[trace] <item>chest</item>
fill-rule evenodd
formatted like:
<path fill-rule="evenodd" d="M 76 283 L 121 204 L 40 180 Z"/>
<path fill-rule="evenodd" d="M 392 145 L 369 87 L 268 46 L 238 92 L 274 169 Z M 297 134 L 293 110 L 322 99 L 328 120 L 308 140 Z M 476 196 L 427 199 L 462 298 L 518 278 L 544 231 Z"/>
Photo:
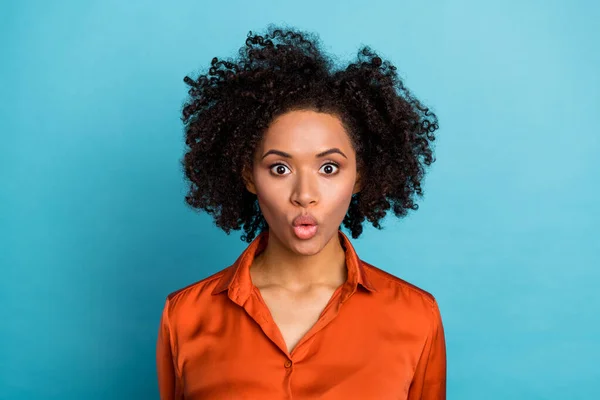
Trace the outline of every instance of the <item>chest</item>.
<path fill-rule="evenodd" d="M 369 297 L 356 295 L 344 304 L 341 312 L 335 313 L 341 291 L 337 293 L 333 289 L 297 296 L 277 290 L 261 288 L 250 297 L 243 308 L 228 300 L 220 318 L 208 312 L 195 325 L 189 323 L 178 330 L 178 350 L 176 362 L 181 372 L 187 399 L 223 398 L 258 399 L 269 393 L 271 398 L 316 399 L 406 399 L 417 361 L 421 354 L 426 336 L 416 333 L 414 324 L 406 323 L 399 327 L 393 324 L 398 318 L 397 304 L 373 304 Z M 287 347 L 293 363 L 282 352 L 283 346 Z M 314 324 L 325 326 L 312 335 Z M 309 341 L 303 342 L 304 335 L 313 337 Z M 184 328 L 189 334 L 186 338 L 182 332 Z"/>
<path fill-rule="evenodd" d="M 291 294 L 281 290 L 265 289 L 260 289 L 260 294 L 269 311 L 285 342 L 290 353 L 303 337 L 317 322 L 332 299 L 335 292 L 335 288 L 322 288 L 303 294 Z"/>

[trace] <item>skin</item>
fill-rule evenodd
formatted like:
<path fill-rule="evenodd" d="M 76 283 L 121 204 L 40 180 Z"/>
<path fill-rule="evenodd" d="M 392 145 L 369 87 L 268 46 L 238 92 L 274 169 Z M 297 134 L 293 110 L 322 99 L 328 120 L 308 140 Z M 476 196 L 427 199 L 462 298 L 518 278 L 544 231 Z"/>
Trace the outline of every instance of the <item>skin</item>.
<path fill-rule="evenodd" d="M 269 241 L 265 250 L 256 257 L 251 267 L 252 282 L 259 288 L 271 291 L 270 296 L 274 298 L 298 298 L 314 299 L 310 304 L 323 304 L 335 289 L 347 280 L 345 254 L 337 233 L 350 204 L 352 195 L 360 190 L 360 178 L 357 172 L 357 160 L 351 141 L 339 118 L 333 114 L 321 113 L 310 110 L 295 110 L 282 115 L 273 121 L 265 133 L 255 152 L 252 170 L 245 170 L 243 176 L 247 190 L 257 195 L 261 211 L 269 226 Z M 318 232 L 313 238 L 306 240 L 299 239 L 294 233 L 292 223 L 294 218 L 308 212 L 316 218 L 318 225 Z M 316 154 L 337 147 L 344 155 L 333 153 L 317 158 Z M 263 155 L 271 150 L 278 150 L 289 154 L 291 158 L 276 154 Z"/>

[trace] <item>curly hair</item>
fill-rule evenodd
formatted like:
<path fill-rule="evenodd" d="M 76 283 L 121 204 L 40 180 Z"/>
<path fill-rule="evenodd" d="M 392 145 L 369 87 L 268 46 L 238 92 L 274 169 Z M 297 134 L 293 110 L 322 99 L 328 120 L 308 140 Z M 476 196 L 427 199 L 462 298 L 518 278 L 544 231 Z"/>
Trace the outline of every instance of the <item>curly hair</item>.
<path fill-rule="evenodd" d="M 438 126 L 437 116 L 412 95 L 396 72 L 396 68 L 388 61 L 384 61 L 367 45 L 359 49 L 356 61 L 342 68 L 336 67 L 331 57 L 323 54 L 318 35 L 294 29 L 284 29 L 271 24 L 264 35 L 248 33 L 245 45 L 240 48 L 238 59 L 213 57 L 207 74 L 202 74 L 195 80 L 186 75 L 183 80 L 190 88 L 182 110 L 185 133 L 186 153 L 180 163 L 190 184 L 185 200 L 190 207 L 204 210 L 213 216 L 216 224 L 229 235 L 231 230 L 244 230 L 241 240 L 249 243 L 268 226 L 259 208 L 257 196 L 247 190 L 242 177 L 243 171 L 252 166 L 255 149 L 269 125 L 278 116 L 292 110 L 311 110 L 330 113 L 339 117 L 349 136 L 357 157 L 357 170 L 361 177 L 361 190 L 353 195 L 343 224 L 350 231 L 353 238 L 359 238 L 365 217 L 376 229 L 382 229 L 379 222 L 391 207 L 397 217 L 405 217 L 409 209 L 418 210 L 414 195 L 423 196 L 421 184 L 425 167 L 435 161 L 432 146 Z"/>

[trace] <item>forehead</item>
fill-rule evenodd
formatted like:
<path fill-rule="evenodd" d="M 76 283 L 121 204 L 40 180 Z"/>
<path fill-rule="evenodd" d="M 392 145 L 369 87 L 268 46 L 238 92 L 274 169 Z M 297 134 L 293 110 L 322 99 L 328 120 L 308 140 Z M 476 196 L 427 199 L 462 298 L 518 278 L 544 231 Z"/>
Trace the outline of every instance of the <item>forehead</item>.
<path fill-rule="evenodd" d="M 294 153 L 300 156 L 304 154 L 312 156 L 318 152 L 331 147 L 344 148 L 347 152 L 351 147 L 350 139 L 342 123 L 337 116 L 326 113 L 321 113 L 309 110 L 295 110 L 284 114 L 275 119 L 266 131 L 262 139 L 260 150 L 268 150 L 273 148 Z"/>

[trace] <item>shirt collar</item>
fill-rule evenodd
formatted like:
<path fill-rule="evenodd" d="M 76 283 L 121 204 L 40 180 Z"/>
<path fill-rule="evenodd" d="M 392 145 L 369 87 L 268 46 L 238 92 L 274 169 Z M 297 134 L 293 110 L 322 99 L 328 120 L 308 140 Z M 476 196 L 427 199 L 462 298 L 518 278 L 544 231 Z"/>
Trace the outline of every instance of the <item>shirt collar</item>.
<path fill-rule="evenodd" d="M 268 242 L 269 231 L 267 230 L 259 234 L 248 246 L 244 251 L 230 267 L 226 269 L 212 292 L 213 295 L 220 293 L 227 290 L 230 298 L 239 305 L 243 305 L 251 293 L 253 287 L 250 272 L 250 267 L 256 255 L 257 255 L 265 249 Z M 347 279 L 342 288 L 341 297 L 342 303 L 348 299 L 357 289 L 359 285 L 372 292 L 376 291 L 368 278 L 368 273 L 358 256 L 348 237 L 340 230 L 337 231 L 342 245 L 345 250 L 346 260 L 346 265 L 348 270 Z"/>

